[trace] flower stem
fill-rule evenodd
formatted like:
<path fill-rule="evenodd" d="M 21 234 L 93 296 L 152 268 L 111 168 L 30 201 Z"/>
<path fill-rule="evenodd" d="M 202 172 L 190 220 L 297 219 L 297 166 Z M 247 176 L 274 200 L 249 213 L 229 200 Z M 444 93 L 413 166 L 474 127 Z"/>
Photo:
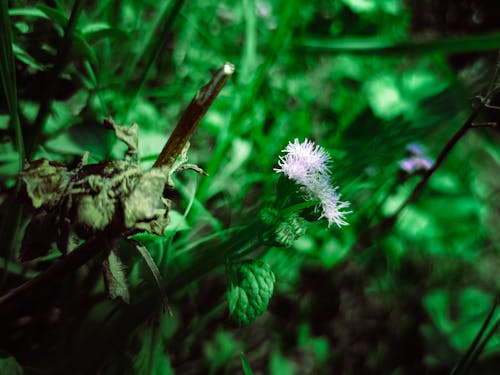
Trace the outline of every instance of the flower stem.
<path fill-rule="evenodd" d="M 488 97 L 482 99 L 478 106 L 472 112 L 462 126 L 456 132 L 440 152 L 435 162 L 431 168 L 427 170 L 418 184 L 414 188 L 408 197 L 393 214 L 383 219 L 378 223 L 364 230 L 351 248 L 351 250 L 358 252 L 366 248 L 373 238 L 385 232 L 394 226 L 401 212 L 418 198 L 426 186 L 432 176 L 441 165 L 461 138 L 466 134 L 468 130 L 474 127 L 474 121 L 486 106 L 490 97 Z"/>

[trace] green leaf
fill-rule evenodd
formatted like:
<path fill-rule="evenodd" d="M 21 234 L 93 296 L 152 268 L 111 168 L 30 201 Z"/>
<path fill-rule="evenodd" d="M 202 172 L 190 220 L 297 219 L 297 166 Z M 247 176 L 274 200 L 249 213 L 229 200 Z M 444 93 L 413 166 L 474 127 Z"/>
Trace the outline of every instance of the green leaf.
<path fill-rule="evenodd" d="M 94 52 L 83 36 L 80 32 L 76 31 L 73 35 L 73 39 L 71 47 L 71 55 L 76 58 L 83 58 L 88 60 L 95 65 L 97 62 L 97 58 Z M 53 8 L 48 6 L 44 4 L 37 4 L 37 8 L 41 11 L 57 25 L 63 29 L 65 28 L 69 21 L 67 17 L 62 10 Z"/>
<path fill-rule="evenodd" d="M 396 41 L 381 37 L 361 38 L 329 39 L 309 38 L 298 42 L 298 48 L 304 48 L 309 52 L 336 53 L 349 53 L 391 55 L 397 55 L 406 54 L 410 55 L 423 54 L 437 52 L 446 54 L 495 50 L 499 48 L 500 44 L 500 33 L 497 32 L 488 34 L 425 40 L 418 40 Z"/>
<path fill-rule="evenodd" d="M 23 369 L 19 364 L 14 357 L 8 355 L 0 352 L 0 374 L 5 375 L 21 375 L 25 374 Z"/>
<path fill-rule="evenodd" d="M 127 39 L 131 38 L 130 33 L 120 29 L 112 27 L 106 23 L 94 23 L 89 25 L 82 27 L 82 33 L 86 41 L 90 42 L 95 42 L 99 40 L 104 38 L 117 39 Z"/>
<path fill-rule="evenodd" d="M 35 8 L 15 8 L 9 10 L 9 14 L 11 17 L 16 16 L 32 17 L 48 19 L 48 17 L 45 12 L 39 9 Z"/>
<path fill-rule="evenodd" d="M 269 364 L 269 373 L 272 375 L 292 375 L 298 373 L 296 365 L 289 359 L 280 353 L 279 349 L 275 349 L 271 354 Z"/>
<path fill-rule="evenodd" d="M 244 375 L 253 375 L 253 372 L 247 359 L 246 358 L 245 354 L 242 352 L 240 354 L 240 359 L 242 367 L 242 372 L 243 370 Z"/>
<path fill-rule="evenodd" d="M 80 32 L 75 32 L 73 36 L 74 40 L 71 46 L 71 52 L 72 58 L 77 60 L 80 59 L 84 59 L 88 60 L 91 64 L 97 64 L 98 62 L 97 57 L 94 51 L 84 38 Z"/>
<path fill-rule="evenodd" d="M 128 303 L 130 302 L 130 296 L 127 284 L 127 280 L 124 271 L 124 266 L 119 257 L 116 250 L 111 250 L 108 256 L 103 263 L 103 269 L 105 285 L 107 294 L 111 299 L 120 298 L 125 302 Z"/>
<path fill-rule="evenodd" d="M 26 51 L 14 43 L 12 47 L 15 55 L 17 59 L 18 59 L 33 69 L 36 70 L 44 71 L 45 67 L 39 63 Z"/>
<path fill-rule="evenodd" d="M 232 362 L 234 358 L 242 349 L 242 343 L 235 338 L 233 333 L 222 331 L 216 333 L 212 341 L 206 344 L 204 351 L 204 356 L 206 361 L 209 365 L 209 371 L 206 373 L 213 374 L 218 374 L 228 372 L 223 370 L 228 368 L 228 364 Z"/>
<path fill-rule="evenodd" d="M 164 345 L 162 337 L 158 330 L 154 327 L 147 326 L 139 331 L 137 337 L 140 342 L 140 351 L 133 357 L 133 366 L 135 375 L 136 374 L 167 375 L 174 374 L 167 354 L 164 349 Z"/>
<path fill-rule="evenodd" d="M 184 3 L 184 0 L 177 0 L 174 2 L 167 2 L 149 39 L 146 43 L 141 43 L 142 49 L 138 54 L 136 58 L 130 65 L 128 81 L 123 81 L 136 97 L 147 78 L 154 63 L 156 61 L 167 42 L 175 21 Z M 134 73 L 138 71 L 140 72 L 137 79 Z"/>
<path fill-rule="evenodd" d="M 488 314 L 488 310 L 492 304 L 492 298 L 488 295 L 477 289 L 473 288 L 466 288 L 457 295 L 455 301 L 452 295 L 443 290 L 435 290 L 425 296 L 423 302 L 425 308 L 436 327 L 448 340 L 451 347 L 458 351 L 466 351 L 470 343 L 474 341 L 475 337 L 480 330 L 485 316 Z M 487 346 L 488 349 L 497 348 L 500 343 L 500 337 L 496 334 L 490 341 Z M 455 314 L 450 314 L 454 306 L 457 311 Z M 500 313 L 496 313 L 494 317 L 495 319 L 499 318 Z"/>
<path fill-rule="evenodd" d="M 399 14 L 403 10 L 403 6 L 399 0 L 342 0 L 353 12 L 361 14 L 366 13 L 370 14 L 378 11 L 382 11 L 391 14 Z"/>
<path fill-rule="evenodd" d="M 269 266 L 265 263 L 259 260 L 248 260 L 232 266 L 229 270 L 230 285 L 227 294 L 229 311 L 232 318 L 238 323 L 244 325 L 249 324 L 259 316 L 263 314 L 267 307 L 273 292 L 275 277 Z"/>
<path fill-rule="evenodd" d="M 62 28 L 63 28 L 67 25 L 68 21 L 68 19 L 62 10 L 53 8 L 44 4 L 40 3 L 36 4 L 36 8 L 42 12 L 50 19 L 56 24 Z"/>

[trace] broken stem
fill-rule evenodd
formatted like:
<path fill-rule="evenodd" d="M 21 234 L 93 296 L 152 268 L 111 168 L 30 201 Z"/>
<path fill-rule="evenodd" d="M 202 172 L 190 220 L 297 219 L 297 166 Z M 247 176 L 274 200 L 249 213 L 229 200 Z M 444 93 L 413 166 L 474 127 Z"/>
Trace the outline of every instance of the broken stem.
<path fill-rule="evenodd" d="M 193 99 L 180 118 L 177 125 L 154 164 L 153 167 L 172 167 L 191 137 L 200 121 L 231 75 L 234 73 L 235 69 L 233 64 L 226 62 L 223 66 L 214 73 L 210 81 L 198 91 Z"/>

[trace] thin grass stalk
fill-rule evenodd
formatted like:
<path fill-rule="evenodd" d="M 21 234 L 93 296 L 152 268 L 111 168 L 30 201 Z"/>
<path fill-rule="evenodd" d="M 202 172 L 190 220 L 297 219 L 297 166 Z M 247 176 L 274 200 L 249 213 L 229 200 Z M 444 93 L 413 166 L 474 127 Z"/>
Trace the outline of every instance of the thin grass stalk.
<path fill-rule="evenodd" d="M 252 112 L 250 109 L 254 104 L 255 100 L 262 88 L 268 78 L 269 70 L 279 57 L 289 46 L 293 28 L 296 21 L 297 1 L 282 1 L 280 5 L 281 7 L 281 14 L 277 29 L 273 34 L 265 60 L 258 69 L 251 83 L 246 87 L 240 87 L 244 92 L 240 93 L 239 105 L 235 106 L 234 112 L 228 122 L 232 124 L 241 124 L 245 116 Z M 218 137 L 218 142 L 206 170 L 209 175 L 213 174 L 219 167 L 223 163 L 223 159 L 227 156 L 227 149 L 230 144 L 231 139 L 229 130 L 227 127 Z M 203 203 L 209 198 L 207 195 L 209 188 L 210 180 L 204 180 L 200 185 L 198 192 L 198 199 Z M 260 132 L 260 129 L 253 128 L 251 132 Z"/>
<path fill-rule="evenodd" d="M 40 104 L 40 107 L 36 118 L 33 125 L 33 134 L 29 143 L 27 154 L 28 159 L 31 159 L 40 141 L 40 139 L 43 129 L 48 117 L 56 90 L 56 85 L 57 79 L 62 72 L 67 63 L 72 43 L 73 35 L 76 28 L 76 25 L 84 6 L 85 0 L 75 0 L 71 12 L 70 17 L 66 26 L 62 41 L 57 53 L 54 65 L 50 72 L 46 78 L 46 91 Z"/>
<path fill-rule="evenodd" d="M 8 0 L 1 0 L 0 11 L 0 43 L 1 55 L 0 74 L 5 97 L 7 105 L 11 118 L 12 125 L 14 132 L 16 148 L 19 154 L 19 169 L 23 169 L 23 163 L 25 156 L 25 152 L 24 143 L 19 114 L 19 110 L 15 66 L 15 60 L 12 48 L 13 40 L 9 14 L 8 13 Z"/>
<path fill-rule="evenodd" d="M 469 346 L 465 354 L 461 358 L 459 362 L 452 371 L 450 375 L 459 375 L 463 373 L 464 366 L 469 360 L 472 355 L 475 351 L 485 331 L 489 325 L 493 316 L 495 311 L 498 304 L 497 299 L 492 306 L 489 312 L 480 329 L 475 337 L 473 341 Z"/>
<path fill-rule="evenodd" d="M 12 48 L 13 43 L 13 39 L 7 0 L 0 0 L 0 74 L 4 95 L 9 113 L 14 134 L 14 140 L 19 158 L 19 171 L 22 170 L 25 157 L 25 149 L 23 135 L 20 120 L 15 65 L 15 60 Z M 21 223 L 23 209 L 13 198 L 4 211 L 4 215 L 0 229 L 0 237 L 2 240 L 3 248 L 4 265 L 0 279 L 0 290 L 2 290 L 8 274 L 7 267 L 17 240 Z M 15 193 L 16 197 L 20 188 L 20 181 L 16 182 Z"/>
<path fill-rule="evenodd" d="M 477 348 L 473 353 L 470 359 L 466 364 L 463 370 L 460 374 L 462 375 L 466 375 L 471 371 L 472 367 L 477 361 L 479 357 L 490 340 L 496 332 L 500 326 L 500 319 L 498 319 L 492 327 L 486 336 L 481 342 Z"/>
<path fill-rule="evenodd" d="M 184 0 L 177 0 L 175 3 L 166 5 L 151 35 L 142 52 L 134 62 L 131 67 L 129 75 L 129 79 L 126 83 L 126 88 L 131 90 L 132 96 L 129 107 L 137 97 L 149 75 L 151 68 L 157 59 L 168 40 L 169 33 L 173 29 L 173 25 L 184 3 Z M 132 78 L 136 76 L 134 73 L 139 70 L 138 65 L 143 63 L 143 67 L 137 79 Z M 128 112 L 125 117 L 128 118 Z"/>

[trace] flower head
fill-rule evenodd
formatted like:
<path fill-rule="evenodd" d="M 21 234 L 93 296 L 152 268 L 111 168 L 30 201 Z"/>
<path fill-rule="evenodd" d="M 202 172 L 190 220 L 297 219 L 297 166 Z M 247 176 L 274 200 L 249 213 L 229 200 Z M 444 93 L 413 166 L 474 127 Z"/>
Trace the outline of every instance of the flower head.
<path fill-rule="evenodd" d="M 408 156 L 407 158 L 400 160 L 399 165 L 400 169 L 408 174 L 424 172 L 432 168 L 434 164 L 433 160 L 425 155 L 425 151 L 423 147 L 419 144 L 415 143 L 410 143 L 406 148 Z"/>
<path fill-rule="evenodd" d="M 291 141 L 283 151 L 287 155 L 279 157 L 279 168 L 275 169 L 275 171 L 283 173 L 290 178 L 301 184 L 308 182 L 316 176 L 320 175 L 324 175 L 328 173 L 328 168 L 331 161 L 330 157 L 323 148 L 306 139 L 300 144 L 297 138 L 292 144 Z"/>
<path fill-rule="evenodd" d="M 409 158 L 404 159 L 399 162 L 399 165 L 402 170 L 408 174 L 413 174 L 413 173 L 426 171 L 432 168 L 434 163 L 433 160 L 427 157 L 414 156 Z"/>
<path fill-rule="evenodd" d="M 322 211 L 321 218 L 327 218 L 329 226 L 334 223 L 338 226 L 347 225 L 344 216 L 350 211 L 343 211 L 343 209 L 349 206 L 349 202 L 342 202 L 336 188 L 331 185 L 329 167 L 331 163 L 331 159 L 327 152 L 320 146 L 306 139 L 301 143 L 296 138 L 293 143 L 291 141 L 283 151 L 285 155 L 279 157 L 279 168 L 275 168 L 276 173 L 282 173 L 300 185 L 306 199 L 309 200 L 319 199 Z"/>

